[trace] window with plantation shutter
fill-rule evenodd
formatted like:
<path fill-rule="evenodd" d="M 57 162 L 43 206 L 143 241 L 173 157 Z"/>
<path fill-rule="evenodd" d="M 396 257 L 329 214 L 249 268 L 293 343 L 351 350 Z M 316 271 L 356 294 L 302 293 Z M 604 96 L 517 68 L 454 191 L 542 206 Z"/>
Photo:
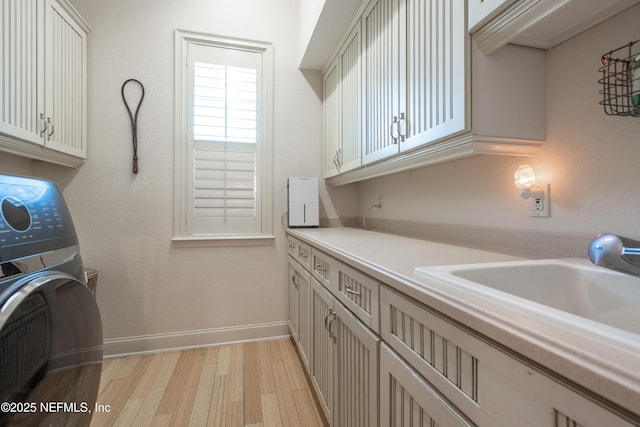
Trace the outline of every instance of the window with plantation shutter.
<path fill-rule="evenodd" d="M 177 163 L 176 181 L 180 187 L 176 197 L 176 239 L 239 239 L 271 237 L 271 123 L 270 101 L 271 97 L 271 45 L 204 36 L 197 37 L 192 33 L 177 31 L 176 59 L 183 102 L 176 112 L 179 117 L 177 126 L 183 134 Z"/>

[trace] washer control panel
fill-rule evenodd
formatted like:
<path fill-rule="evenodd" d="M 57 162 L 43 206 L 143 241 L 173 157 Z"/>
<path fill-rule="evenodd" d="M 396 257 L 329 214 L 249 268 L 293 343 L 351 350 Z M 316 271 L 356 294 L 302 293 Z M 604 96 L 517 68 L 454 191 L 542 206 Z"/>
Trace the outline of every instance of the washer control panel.
<path fill-rule="evenodd" d="M 51 182 L 28 178 L 16 177 L 5 175 L 0 175 L 0 247 L 7 247 L 19 244 L 47 241 L 65 236 L 67 232 L 65 224 L 66 207 L 56 186 Z"/>

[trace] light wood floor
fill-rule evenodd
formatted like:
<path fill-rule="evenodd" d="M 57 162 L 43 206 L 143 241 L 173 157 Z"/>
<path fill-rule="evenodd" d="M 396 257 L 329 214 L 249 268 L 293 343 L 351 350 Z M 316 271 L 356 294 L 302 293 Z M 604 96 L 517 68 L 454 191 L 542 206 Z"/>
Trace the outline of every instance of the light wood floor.
<path fill-rule="evenodd" d="M 97 403 L 104 406 L 109 405 L 109 411 L 95 413 L 90 427 L 109 426 L 283 426 L 327 426 L 312 393 L 303 368 L 293 343 L 290 339 L 275 340 L 229 345 L 200 349 L 112 359 L 105 360 Z"/>

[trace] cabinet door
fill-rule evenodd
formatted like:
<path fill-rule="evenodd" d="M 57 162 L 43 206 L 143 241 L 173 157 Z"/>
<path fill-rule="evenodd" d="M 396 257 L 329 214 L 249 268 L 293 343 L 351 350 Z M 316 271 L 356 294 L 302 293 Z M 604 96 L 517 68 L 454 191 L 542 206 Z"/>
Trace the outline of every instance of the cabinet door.
<path fill-rule="evenodd" d="M 335 402 L 334 425 L 338 426 L 361 427 L 374 427 L 378 425 L 378 368 L 377 347 L 380 340 L 363 324 L 344 307 L 337 302 L 334 307 L 337 317 L 332 330 L 337 340 L 336 345 Z"/>
<path fill-rule="evenodd" d="M 393 427 L 416 426 L 445 426 L 449 427 L 460 426 L 469 427 L 475 425 L 461 414 L 435 390 L 383 343 L 380 348 L 380 425 Z"/>
<path fill-rule="evenodd" d="M 399 86 L 402 63 L 400 56 L 400 16 L 403 12 L 398 8 L 405 3 L 401 0 L 374 0 L 367 7 L 362 17 L 363 33 L 365 125 L 366 132 L 364 136 L 363 163 L 369 163 L 389 156 L 398 153 L 398 133 L 399 107 Z"/>
<path fill-rule="evenodd" d="M 299 338 L 299 283 L 298 273 L 296 270 L 294 265 L 295 261 L 289 260 L 288 268 L 289 272 L 288 276 L 289 286 L 289 326 L 290 332 L 295 341 L 298 342 Z"/>
<path fill-rule="evenodd" d="M 324 163 L 323 168 L 323 173 L 324 179 L 339 174 L 340 146 L 340 132 L 339 128 L 340 124 L 339 93 L 339 73 L 337 59 L 331 65 L 323 77 L 323 140 L 324 148 L 323 159 Z"/>
<path fill-rule="evenodd" d="M 340 120 L 340 144 L 341 148 L 339 161 L 341 173 L 359 167 L 362 163 L 361 159 L 363 122 L 362 117 L 362 102 L 361 47 L 361 35 L 360 24 L 356 24 L 339 53 L 340 87 L 340 105 L 341 109 Z"/>
<path fill-rule="evenodd" d="M 45 142 L 46 146 L 57 151 L 83 158 L 86 156 L 86 34 L 82 29 L 55 0 L 46 0 L 46 115 L 48 123 Z"/>
<path fill-rule="evenodd" d="M 0 31 L 2 38 L 2 46 L 0 50 L 0 133 L 33 143 L 43 144 L 41 133 L 44 126 L 39 114 L 44 111 L 44 97 L 41 89 L 44 85 L 44 33 L 40 30 L 44 12 L 41 1 L 9 0 L 0 0 Z"/>
<path fill-rule="evenodd" d="M 333 300 L 331 294 L 312 277 L 311 282 L 311 324 L 312 352 L 311 375 L 313 385 L 327 420 L 333 420 L 334 396 L 333 392 L 334 364 L 334 338 L 329 329 L 329 322 L 335 321 L 335 315 L 333 309 Z"/>
<path fill-rule="evenodd" d="M 304 269 L 300 268 L 296 279 L 298 288 L 298 302 L 299 306 L 298 311 L 299 320 L 298 325 L 298 346 L 306 369 L 310 372 L 311 328 L 311 313 L 310 309 L 311 277 L 310 273 Z"/>
<path fill-rule="evenodd" d="M 466 129 L 465 75 L 467 60 L 467 35 L 465 27 L 465 2 L 457 0 L 440 0 L 426 2 L 422 0 L 404 0 L 406 4 L 407 39 L 404 47 L 406 55 L 406 76 L 403 80 L 401 106 L 405 119 L 400 122 L 402 136 L 400 140 L 400 151 L 408 150 L 453 135 Z"/>

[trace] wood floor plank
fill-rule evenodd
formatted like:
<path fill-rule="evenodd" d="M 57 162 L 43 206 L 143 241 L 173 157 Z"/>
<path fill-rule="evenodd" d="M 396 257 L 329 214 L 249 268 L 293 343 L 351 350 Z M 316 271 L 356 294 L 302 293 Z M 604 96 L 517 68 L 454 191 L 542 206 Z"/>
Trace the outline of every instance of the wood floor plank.
<path fill-rule="evenodd" d="M 158 415 L 154 416 L 151 422 L 151 426 L 152 425 L 155 427 L 168 427 L 172 426 L 171 421 L 172 417 L 172 413 L 165 413 L 167 414 Z"/>
<path fill-rule="evenodd" d="M 243 401 L 244 397 L 244 356 L 243 358 L 244 345 L 240 344 L 233 344 L 231 347 L 231 356 L 230 363 L 228 388 L 229 398 L 229 402 L 238 402 Z"/>
<path fill-rule="evenodd" d="M 225 426 L 228 427 L 244 427 L 243 412 L 243 408 L 242 401 L 235 401 L 227 403 L 227 408 Z"/>
<path fill-rule="evenodd" d="M 211 365 L 216 366 L 217 364 L 218 356 L 220 347 L 208 347 L 207 350 L 205 358 L 204 365 Z"/>
<path fill-rule="evenodd" d="M 111 409 L 108 413 L 104 412 L 95 413 L 92 418 L 92 426 L 97 427 L 110 427 L 118 416 L 122 408 L 125 404 L 130 395 L 126 392 L 129 381 L 126 379 L 117 379 L 109 381 L 102 392 L 100 393 L 97 401 L 101 404 L 108 404 Z"/>
<path fill-rule="evenodd" d="M 211 404 L 207 426 L 212 427 L 223 426 L 226 418 L 227 400 L 227 387 L 228 375 L 215 375 L 214 381 Z"/>
<path fill-rule="evenodd" d="M 188 368 L 185 372 L 182 382 L 181 390 L 179 394 L 172 397 L 175 402 L 173 409 L 173 416 L 171 421 L 172 425 L 183 426 L 188 424 L 193 407 L 195 396 L 200 378 L 206 350 L 202 349 L 185 351 L 184 354 L 188 355 L 184 361 Z"/>
<path fill-rule="evenodd" d="M 279 340 L 270 340 L 266 342 L 269 356 L 269 360 L 273 363 L 274 362 L 278 362 L 283 360 L 282 355 L 282 348 L 280 345 Z"/>
<path fill-rule="evenodd" d="M 287 377 L 287 368 L 282 360 L 280 360 L 272 364 L 273 373 L 276 387 L 276 392 L 278 400 L 282 423 L 283 426 L 297 427 L 302 425 L 299 420 L 295 406 L 292 390 L 290 389 Z"/>
<path fill-rule="evenodd" d="M 180 352 L 172 352 L 155 355 L 133 393 L 133 395 L 144 397 L 144 401 L 133 425 L 143 427 L 150 426 L 169 382 L 172 376 L 180 356 Z"/>
<path fill-rule="evenodd" d="M 211 406 L 212 396 L 214 384 L 216 364 L 205 363 L 202 367 L 200 378 L 196 392 L 192 410 L 189 422 L 189 426 L 198 427 L 205 426 L 208 420 Z"/>
<path fill-rule="evenodd" d="M 112 427 L 127 427 L 132 426 L 143 404 L 144 398 L 134 398 L 132 399 L 128 399 L 119 414 Z"/>
<path fill-rule="evenodd" d="M 328 425 L 324 421 L 324 416 L 321 415 L 309 388 L 297 389 L 293 394 L 295 406 L 302 426 L 317 426 L 319 427 Z"/>
<path fill-rule="evenodd" d="M 131 395 L 132 398 L 143 397 L 147 396 L 157 384 L 158 376 L 160 376 L 168 370 L 172 373 L 179 357 L 179 353 L 173 352 L 162 353 L 149 356 L 149 362 L 141 376 L 136 386 Z"/>
<path fill-rule="evenodd" d="M 273 393 L 263 394 L 261 396 L 261 402 L 263 417 L 263 423 L 264 427 L 277 427 L 282 425 L 277 395 L 274 391 Z"/>
<path fill-rule="evenodd" d="M 94 414 L 94 419 L 96 419 L 96 426 L 111 426 L 122 410 L 130 397 L 132 391 L 148 365 L 151 359 L 148 357 L 138 356 L 134 357 L 123 358 L 119 363 L 113 363 L 110 365 L 116 369 L 111 379 L 106 385 L 104 392 L 98 394 L 97 402 L 101 404 L 106 404 L 110 406 L 110 412 L 102 412 Z"/>
<path fill-rule="evenodd" d="M 307 385 L 304 369 L 300 363 L 296 351 L 295 344 L 290 340 L 279 340 L 282 350 L 282 355 L 285 365 L 289 367 L 287 370 L 287 377 L 291 389 L 293 390 L 304 389 Z"/>
<path fill-rule="evenodd" d="M 220 376 L 221 375 L 228 375 L 230 371 L 231 361 L 231 346 L 224 346 L 219 349 L 216 365 L 217 367 L 216 371 L 216 375 Z"/>
<path fill-rule="evenodd" d="M 267 341 L 261 341 L 257 343 L 258 347 L 258 361 L 259 365 L 260 387 L 260 393 L 263 394 L 275 393 L 275 385 L 273 377 L 273 373 L 271 367 L 272 360 L 270 359 L 269 346 Z"/>
<path fill-rule="evenodd" d="M 245 416 L 244 421 L 245 424 L 253 424 L 261 422 L 263 418 L 262 413 L 260 393 L 260 377 L 259 372 L 258 349 L 257 343 L 249 343 L 244 346 L 244 412 Z"/>

